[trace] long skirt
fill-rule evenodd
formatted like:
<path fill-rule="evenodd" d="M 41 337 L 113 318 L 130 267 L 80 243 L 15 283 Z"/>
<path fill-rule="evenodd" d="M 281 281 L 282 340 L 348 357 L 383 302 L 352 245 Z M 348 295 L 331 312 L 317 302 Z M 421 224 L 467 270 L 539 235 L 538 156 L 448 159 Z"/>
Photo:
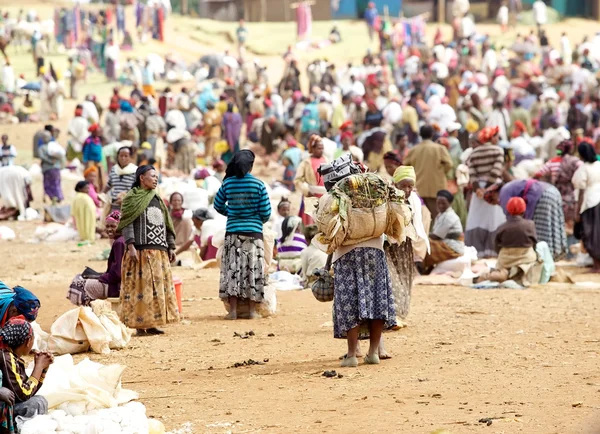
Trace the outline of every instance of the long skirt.
<path fill-rule="evenodd" d="M 179 315 L 172 277 L 170 263 L 167 252 L 160 250 L 138 250 L 138 260 L 133 259 L 126 253 L 123 259 L 120 301 L 121 307 L 120 318 L 127 327 L 138 329 L 147 329 L 173 322 L 179 321 Z"/>
<path fill-rule="evenodd" d="M 533 218 L 535 225 L 538 238 L 539 241 L 546 241 L 555 260 L 566 253 L 568 248 L 565 221 L 561 193 L 554 187 L 548 187 L 544 192 L 539 200 L 535 209 Z"/>
<path fill-rule="evenodd" d="M 390 328 L 396 325 L 396 312 L 391 278 L 384 252 L 374 248 L 356 248 L 338 259 L 334 265 L 334 283 L 335 289 L 333 310 L 334 338 L 345 339 L 349 330 L 362 325 L 367 325 L 370 320 L 381 320 L 385 322 L 384 328 Z"/>
<path fill-rule="evenodd" d="M 585 248 L 591 257 L 597 260 L 600 260 L 600 204 L 581 213 L 581 218 L 583 225 L 583 235 L 582 239 Z"/>
<path fill-rule="evenodd" d="M 96 279 L 84 279 L 80 274 L 76 275 L 71 284 L 68 291 L 67 298 L 74 304 L 80 306 L 89 306 L 92 301 L 99 299 L 107 299 L 108 285 L 103 283 Z"/>
<path fill-rule="evenodd" d="M 264 269 L 264 243 L 262 239 L 236 234 L 227 234 L 224 241 L 221 263 L 221 270 L 219 296 L 222 300 L 226 300 L 230 297 L 235 297 L 241 300 L 249 300 L 258 303 L 262 302 L 264 298 L 264 288 L 265 284 Z"/>
<path fill-rule="evenodd" d="M 397 317 L 404 319 L 408 316 L 410 305 L 411 294 L 415 271 L 414 257 L 414 253 L 411 240 L 407 239 L 403 244 L 385 244 L 384 249 L 387 263 L 392 283 L 392 289 Z"/>
<path fill-rule="evenodd" d="M 112 81 L 117 79 L 116 78 L 116 74 L 115 61 L 111 59 L 107 59 L 106 62 L 106 73 L 107 79 Z"/>
<path fill-rule="evenodd" d="M 50 169 L 43 173 L 43 182 L 44 192 L 51 200 L 55 200 L 59 202 L 63 201 L 64 197 L 61 186 L 61 173 L 60 169 Z"/>
<path fill-rule="evenodd" d="M 506 221 L 506 217 L 502 209 L 499 205 L 492 205 L 477 197 L 476 195 L 472 195 L 468 215 L 465 233 L 465 245 L 475 247 L 478 253 L 478 258 L 496 257 L 495 244 L 495 235 L 498 227 Z"/>

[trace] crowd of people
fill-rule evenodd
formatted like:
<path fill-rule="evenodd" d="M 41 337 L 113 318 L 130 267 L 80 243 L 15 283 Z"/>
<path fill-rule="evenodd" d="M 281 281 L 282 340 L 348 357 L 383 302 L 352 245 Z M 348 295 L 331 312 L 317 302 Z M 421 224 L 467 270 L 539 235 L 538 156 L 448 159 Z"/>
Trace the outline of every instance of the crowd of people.
<path fill-rule="evenodd" d="M 98 298 L 120 297 L 122 321 L 141 335 L 165 333 L 158 327 L 179 320 L 171 270 L 182 253 L 193 249 L 200 261 L 220 258 L 219 296 L 229 311 L 225 319 L 258 318 L 257 306 L 263 302 L 270 268 L 299 275 L 307 288 L 319 281 L 319 269 L 331 267 L 334 274 L 334 336 L 349 341 L 342 366 L 357 366 L 361 337 L 371 339 L 365 362 L 373 365 L 390 356 L 383 345 L 382 330 L 395 329 L 408 313 L 413 276 L 430 273 L 441 264 L 464 256 L 467 248 L 475 248 L 478 258 L 497 258 L 495 267 L 479 276 L 476 281 L 513 282 L 523 286 L 539 283 L 542 264 L 571 256 L 576 249 L 589 255 L 593 272 L 600 272 L 600 167 L 597 144 L 600 137 L 600 101 L 595 73 L 600 69 L 600 51 L 587 39 L 574 48 L 564 36 L 559 47 L 551 46 L 542 24 L 537 33 L 517 37 L 516 45 L 527 49 L 510 51 L 494 45 L 488 36 L 479 34 L 468 9 L 456 11 L 454 37 L 446 41 L 438 30 L 430 46 L 418 38 L 403 38 L 371 10 L 366 20 L 371 34 L 379 33 L 381 53 L 368 52 L 360 65 L 340 66 L 322 59 L 311 62 L 303 72 L 291 49 L 284 57 L 285 73 L 276 84 L 271 83 L 264 67 L 232 57 L 199 86 L 157 90 L 150 65 L 142 73 L 142 86 L 135 83 L 130 93 L 117 86 L 110 98 L 101 100 L 90 94 L 77 107 L 63 141 L 58 130 L 49 124 L 33 138 L 34 155 L 41 160 L 45 198 L 56 205 L 64 201 L 60 170 L 79 161 L 84 167 L 70 211 L 81 239 L 92 243 L 102 236 L 113 240 L 106 272 L 76 275 L 68 291 L 70 301 L 83 306 Z M 380 237 L 338 248 L 330 257 L 317 247 L 318 231 L 312 212 L 316 203 L 329 189 L 322 172 L 328 163 L 345 161 L 347 157 L 362 172 L 375 173 L 402 193 L 410 211 L 406 241 L 399 243 Z M 16 152 L 3 136 L 0 194 L 4 203 L 0 217 L 17 218 L 30 202 L 30 178 L 12 169 Z M 165 178 L 188 179 L 207 192 L 209 206 L 188 210 L 183 190 L 162 197 L 157 189 Z M 273 204 L 268 193 L 275 185 L 287 187 L 289 196 Z M 225 220 L 223 245 L 217 250 L 212 223 Z M 265 226 L 276 234 L 274 246 L 268 243 Z"/>

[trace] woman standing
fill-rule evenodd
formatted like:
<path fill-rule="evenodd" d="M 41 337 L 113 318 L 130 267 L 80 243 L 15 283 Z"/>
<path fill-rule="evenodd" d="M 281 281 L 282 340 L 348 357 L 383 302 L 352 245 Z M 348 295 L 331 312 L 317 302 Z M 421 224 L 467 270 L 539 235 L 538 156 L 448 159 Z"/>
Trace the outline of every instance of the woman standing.
<path fill-rule="evenodd" d="M 263 224 L 270 220 L 271 207 L 265 184 L 250 174 L 254 163 L 255 156 L 250 150 L 242 150 L 234 155 L 226 170 L 226 175 L 214 201 L 214 207 L 216 211 L 227 217 L 226 233 L 223 248 L 219 297 L 230 306 L 229 313 L 224 319 L 236 320 L 239 305 L 248 303 L 250 319 L 258 318 L 255 304 L 263 302 L 265 281 L 264 272 L 264 261 Z"/>
<path fill-rule="evenodd" d="M 43 177 L 44 193 L 51 201 L 60 203 L 64 198 L 61 186 L 61 171 L 64 162 L 64 158 L 49 155 L 48 149 L 48 145 L 52 140 L 52 136 L 50 132 L 44 131 L 42 135 L 42 144 L 39 148 L 39 156 L 41 160 L 41 165 Z"/>
<path fill-rule="evenodd" d="M 229 146 L 229 152 L 223 154 L 221 158 L 227 163 L 231 159 L 234 154 L 240 150 L 240 139 L 241 129 L 243 122 L 241 115 L 234 111 L 234 104 L 230 101 L 227 105 L 227 111 L 223 116 L 223 129 L 225 138 Z"/>
<path fill-rule="evenodd" d="M 175 232 L 171 218 L 164 203 L 156 191 L 159 176 L 153 166 L 145 165 L 137 169 L 132 190 L 125 196 L 121 208 L 122 216 L 117 230 L 122 232 L 127 248 L 122 267 L 121 308 L 120 318 L 125 325 L 138 330 L 138 335 L 148 334 L 152 335 L 165 334 L 157 326 L 172 322 L 177 322 L 179 318 L 170 265 L 175 259 Z"/>
<path fill-rule="evenodd" d="M 484 199 L 485 189 L 498 181 L 502 174 L 504 167 L 504 152 L 497 144 L 499 140 L 499 127 L 486 127 L 479 133 L 478 138 L 481 145 L 474 148 L 467 161 L 470 177 L 470 182 L 475 193 L 471 198 L 465 231 L 465 245 L 476 247 L 479 258 L 497 257 L 494 244 L 495 230 L 507 220 L 500 206 L 488 204 Z"/>
<path fill-rule="evenodd" d="M 572 141 L 563 141 L 557 147 L 558 156 L 551 159 L 534 175 L 534 178 L 549 178 L 549 180 L 560 192 L 562 199 L 563 212 L 566 226 L 567 235 L 572 235 L 577 211 L 577 201 L 575 197 L 575 189 L 571 181 L 575 173 L 583 163 L 580 159 L 572 155 L 574 150 L 574 145 Z"/>
<path fill-rule="evenodd" d="M 132 151 L 130 147 L 122 147 L 117 152 L 117 164 L 113 166 L 109 174 L 107 183 L 104 192 L 106 193 L 110 192 L 111 204 L 112 210 L 119 210 L 124 196 L 131 188 L 136 179 L 136 174 L 137 166 L 131 163 Z"/>
<path fill-rule="evenodd" d="M 296 177 L 294 182 L 297 189 L 302 192 L 303 196 L 301 205 L 300 216 L 304 225 L 306 226 L 313 223 L 313 219 L 308 215 L 304 213 L 304 197 L 320 197 L 326 192 L 323 179 L 318 172 L 319 167 L 327 162 L 326 158 L 323 156 L 324 148 L 321 137 L 314 135 L 309 138 L 308 147 L 310 157 L 301 162 L 296 172 Z"/>
<path fill-rule="evenodd" d="M 597 160 L 597 156 L 593 146 L 586 142 L 582 142 L 578 147 L 578 151 L 584 163 L 576 172 L 572 181 L 575 188 L 579 190 L 578 213 L 575 220 L 583 224 L 583 233 L 582 240 L 585 248 L 589 254 L 593 259 L 594 263 L 592 271 L 596 273 L 600 273 L 600 161 Z"/>

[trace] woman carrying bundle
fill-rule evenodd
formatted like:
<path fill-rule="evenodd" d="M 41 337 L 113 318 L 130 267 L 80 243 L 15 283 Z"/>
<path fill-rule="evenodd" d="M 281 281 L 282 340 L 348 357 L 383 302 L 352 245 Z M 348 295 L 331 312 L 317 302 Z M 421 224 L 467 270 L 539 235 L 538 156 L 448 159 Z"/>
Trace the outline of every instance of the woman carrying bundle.
<path fill-rule="evenodd" d="M 122 266 L 122 281 L 120 298 L 121 304 L 120 318 L 127 327 L 138 329 L 138 335 L 152 335 L 165 334 L 156 326 L 179 321 L 177 306 L 170 265 L 175 259 L 175 232 L 169 212 L 156 190 L 158 183 L 158 175 L 153 166 L 145 165 L 137 169 L 132 190 L 125 196 L 121 207 L 122 215 L 117 230 L 122 232 L 127 249 Z"/>

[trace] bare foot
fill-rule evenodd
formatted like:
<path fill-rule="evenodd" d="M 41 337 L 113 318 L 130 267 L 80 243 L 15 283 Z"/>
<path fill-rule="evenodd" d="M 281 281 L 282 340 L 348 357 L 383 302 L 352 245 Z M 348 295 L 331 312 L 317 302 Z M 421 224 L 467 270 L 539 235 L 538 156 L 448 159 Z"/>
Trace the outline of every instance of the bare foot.
<path fill-rule="evenodd" d="M 261 319 L 262 317 L 261 315 L 256 312 L 251 312 L 249 315 L 249 319 L 253 320 L 254 319 Z"/>
<path fill-rule="evenodd" d="M 384 360 L 391 359 L 392 357 L 388 352 L 384 350 L 380 350 L 379 353 L 379 358 L 380 360 Z"/>
<path fill-rule="evenodd" d="M 235 312 L 231 312 L 223 318 L 226 320 L 237 320 L 237 313 Z"/>

